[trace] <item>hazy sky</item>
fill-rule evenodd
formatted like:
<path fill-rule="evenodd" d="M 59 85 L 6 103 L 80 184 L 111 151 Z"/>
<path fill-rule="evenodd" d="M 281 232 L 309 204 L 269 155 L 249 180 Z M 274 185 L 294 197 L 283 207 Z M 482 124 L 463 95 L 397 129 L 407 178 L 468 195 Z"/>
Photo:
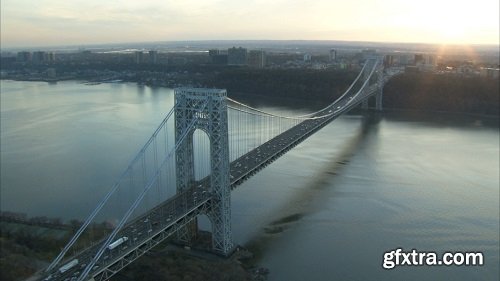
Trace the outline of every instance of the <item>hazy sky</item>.
<path fill-rule="evenodd" d="M 86 0 L 1 0 L 1 47 L 64 45 L 79 45 L 95 43 L 191 40 L 251 39 L 285 39 L 373 41 L 482 44 L 499 44 L 499 0 L 299 0 Z"/>

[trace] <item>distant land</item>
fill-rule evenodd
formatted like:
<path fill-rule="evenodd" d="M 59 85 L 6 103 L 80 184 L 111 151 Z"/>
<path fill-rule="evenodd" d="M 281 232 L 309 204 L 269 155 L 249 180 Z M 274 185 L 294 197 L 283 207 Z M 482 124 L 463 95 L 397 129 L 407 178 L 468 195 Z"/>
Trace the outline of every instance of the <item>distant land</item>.
<path fill-rule="evenodd" d="M 133 82 L 154 87 L 215 87 L 228 89 L 229 95 L 266 96 L 285 98 L 330 101 L 341 95 L 358 73 L 366 57 L 374 54 L 386 56 L 385 67 L 398 68 L 405 73 L 390 80 L 385 89 L 384 108 L 390 108 L 456 112 L 498 116 L 498 80 L 500 53 L 497 45 L 448 45 L 426 44 L 314 40 L 207 40 L 203 41 L 173 41 L 72 46 L 58 46 L 38 48 L 16 48 L 2 49 L 0 69 L 2 79 L 55 82 L 65 80 L 83 80 L 91 83 L 112 82 Z M 244 61 L 233 63 L 229 62 L 229 50 L 235 54 L 241 51 L 244 55 Z"/>
<path fill-rule="evenodd" d="M 24 47 L 22 46 L 5 48 L 0 45 L 0 52 L 5 53 L 26 50 L 30 51 L 37 50 L 50 50 L 60 52 L 72 52 L 84 50 L 88 50 L 97 52 L 116 51 L 129 51 L 151 49 L 155 49 L 159 51 L 166 50 L 177 52 L 180 51 L 192 51 L 205 52 L 209 49 L 216 48 L 227 48 L 235 46 L 244 46 L 250 49 L 255 49 L 293 51 L 323 51 L 331 48 L 346 49 L 359 49 L 374 48 L 381 51 L 422 52 L 433 52 L 460 53 L 473 51 L 479 54 L 486 53 L 493 53 L 498 55 L 499 51 L 499 45 L 484 45 L 480 44 L 468 45 L 462 45 L 418 43 L 379 42 L 359 41 L 323 40 L 192 40 L 190 41 L 168 41 L 121 43 L 99 44 L 77 45 L 57 45 L 33 47 L 34 46 Z"/>
<path fill-rule="evenodd" d="M 367 56 L 380 53 L 392 59 L 383 61 L 388 68 L 396 68 L 402 72 L 389 80 L 384 89 L 383 104 L 384 109 L 428 111 L 441 111 L 494 117 L 496 121 L 500 115 L 499 52 L 498 45 L 477 45 L 471 46 L 340 41 L 280 40 L 214 40 L 210 41 L 176 41 L 68 46 L 55 46 L 35 48 L 1 48 L 0 70 L 2 79 L 26 81 L 46 81 L 52 83 L 65 80 L 84 81 L 88 84 L 132 82 L 152 87 L 215 87 L 228 89 L 228 96 L 242 96 L 256 104 L 262 96 L 292 101 L 295 106 L 303 106 L 302 100 L 323 105 L 336 99 L 346 90 L 358 74 Z M 44 267 L 82 223 L 75 220 L 65 223 L 60 219 L 49 219 L 44 217 L 28 218 L 25 214 L 3 214 L 0 218 L 0 255 L 5 262 L 0 263 L 0 280 L 19 280 Z M 213 260 L 203 261 L 163 248 L 148 255 L 114 280 L 159 280 L 166 275 L 173 280 L 182 280 L 178 272 L 218 272 L 214 280 L 221 280 L 233 275 L 236 280 L 263 280 L 266 272 L 260 269 L 248 268 L 237 260 L 215 266 Z M 265 53 L 266 63 L 253 67 L 250 62 L 231 66 L 227 61 L 227 50 L 241 45 L 240 49 Z M 220 51 L 226 55 L 225 63 L 217 62 L 209 51 Z M 108 227 L 104 224 L 92 226 L 104 232 Z M 151 264 L 155 265 L 162 270 L 153 270 Z"/>

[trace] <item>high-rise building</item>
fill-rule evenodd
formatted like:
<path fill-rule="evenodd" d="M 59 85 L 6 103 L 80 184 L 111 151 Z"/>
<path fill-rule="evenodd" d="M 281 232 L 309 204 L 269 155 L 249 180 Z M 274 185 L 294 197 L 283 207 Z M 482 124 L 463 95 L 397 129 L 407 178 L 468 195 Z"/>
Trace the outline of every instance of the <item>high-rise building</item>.
<path fill-rule="evenodd" d="M 53 52 L 47 52 L 45 53 L 44 54 L 44 58 L 43 60 L 44 62 L 53 63 L 55 62 L 55 53 Z"/>
<path fill-rule="evenodd" d="M 434 55 L 430 54 L 416 54 L 415 57 L 415 65 L 422 71 L 432 71 L 436 70 L 437 62 Z"/>
<path fill-rule="evenodd" d="M 150 50 L 149 53 L 149 63 L 153 64 L 157 64 L 158 60 L 158 52 L 154 50 Z"/>
<path fill-rule="evenodd" d="M 427 65 L 431 65 L 436 66 L 437 64 L 437 62 L 435 56 L 431 54 L 428 54 L 424 57 L 425 61 L 426 66 Z"/>
<path fill-rule="evenodd" d="M 217 64 L 224 65 L 228 63 L 228 58 L 227 51 L 215 49 L 210 49 L 209 52 L 209 56 L 213 64 Z"/>
<path fill-rule="evenodd" d="M 387 67 L 393 66 L 394 64 L 394 56 L 392 55 L 386 55 L 384 58 L 384 65 Z"/>
<path fill-rule="evenodd" d="M 209 56 L 212 57 L 220 54 L 220 51 L 217 49 L 210 49 L 209 52 Z"/>
<path fill-rule="evenodd" d="M 26 51 L 21 51 L 23 52 L 18 52 L 17 55 L 16 61 L 24 63 L 29 62 L 31 61 L 32 57 L 31 53 Z"/>
<path fill-rule="evenodd" d="M 44 62 L 46 58 L 46 53 L 43 51 L 34 51 L 32 55 L 32 62 L 35 64 L 39 64 Z"/>
<path fill-rule="evenodd" d="M 304 62 L 310 62 L 312 58 L 311 54 L 307 53 L 305 54 L 304 54 L 303 58 Z"/>
<path fill-rule="evenodd" d="M 424 55 L 422 54 L 415 54 L 414 57 L 414 64 L 416 65 L 422 63 L 424 63 L 425 62 L 424 57 Z"/>
<path fill-rule="evenodd" d="M 247 63 L 247 49 L 245 48 L 240 47 L 238 48 L 234 47 L 228 49 L 227 59 L 228 61 L 228 65 L 246 65 Z"/>
<path fill-rule="evenodd" d="M 135 51 L 135 62 L 136 64 L 140 64 L 143 63 L 144 57 L 144 55 L 142 51 Z"/>
<path fill-rule="evenodd" d="M 262 50 L 251 50 L 248 54 L 248 65 L 252 67 L 261 68 L 263 68 L 266 64 L 266 55 L 264 51 Z"/>
<path fill-rule="evenodd" d="M 335 49 L 331 49 L 329 53 L 330 55 L 329 57 L 331 62 L 332 62 L 336 61 L 337 57 L 337 51 Z"/>
<path fill-rule="evenodd" d="M 412 56 L 409 54 L 400 54 L 398 58 L 398 62 L 400 66 L 404 66 L 410 64 L 412 59 Z"/>

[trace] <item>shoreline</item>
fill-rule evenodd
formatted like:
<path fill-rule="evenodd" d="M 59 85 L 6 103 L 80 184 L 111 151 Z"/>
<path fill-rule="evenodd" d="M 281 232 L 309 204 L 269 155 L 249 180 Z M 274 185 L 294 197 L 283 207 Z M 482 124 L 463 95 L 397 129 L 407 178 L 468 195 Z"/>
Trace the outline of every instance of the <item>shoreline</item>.
<path fill-rule="evenodd" d="M 193 281 L 215 281 L 222 280 L 265 281 L 269 272 L 268 268 L 258 267 L 253 260 L 254 254 L 244 247 L 236 246 L 234 252 L 228 257 L 218 256 L 210 251 L 211 233 L 201 230 L 190 248 L 172 243 L 172 239 L 168 238 L 150 251 L 139 258 L 136 263 L 131 264 L 110 279 L 115 281 L 138 280 L 185 280 L 186 275 Z M 9 281 L 30 280 L 48 265 L 64 244 L 71 231 L 71 224 L 48 225 L 42 222 L 35 224 L 31 221 L 35 218 L 15 219 L 1 215 L 0 220 L 1 224 L 0 241 L 2 246 L 0 250 L 1 258 L 9 261 L 13 266 L 4 266 L 0 272 L 1 280 Z M 36 244 L 46 244 L 51 241 L 51 245 L 41 246 Z M 22 267 L 13 265 L 21 261 Z M 34 248 L 31 241 L 37 241 Z M 197 275 L 190 274 L 198 271 Z M 58 220 L 51 218 L 46 218 L 50 220 Z"/>
<path fill-rule="evenodd" d="M 153 88 L 161 88 L 174 89 L 178 87 L 191 87 L 191 85 L 180 85 L 172 86 L 144 84 L 136 81 L 127 81 L 121 80 L 119 81 L 106 79 L 108 80 L 97 81 L 92 79 L 78 78 L 70 77 L 72 78 L 54 79 L 46 79 L 42 78 L 38 79 L 24 79 L 0 78 L 0 81 L 5 80 L 9 81 L 28 82 L 42 82 L 53 83 L 70 81 L 74 81 L 78 83 L 83 83 L 90 86 L 99 84 L 118 83 L 134 83 L 138 86 L 145 86 Z M 383 112 L 396 112 L 419 113 L 425 113 L 440 114 L 461 116 L 476 117 L 490 119 L 498 119 L 500 115 L 494 115 L 471 112 L 465 112 L 441 110 L 427 110 L 407 108 L 383 107 Z M 275 96 L 271 97 L 267 95 L 259 94 L 254 94 L 239 92 L 237 92 L 231 95 L 235 97 L 256 98 L 268 98 L 276 100 L 283 100 L 314 103 L 315 104 L 319 104 L 319 100 L 311 101 L 310 99 L 294 97 L 285 97 Z M 372 110 L 372 106 L 367 109 Z"/>

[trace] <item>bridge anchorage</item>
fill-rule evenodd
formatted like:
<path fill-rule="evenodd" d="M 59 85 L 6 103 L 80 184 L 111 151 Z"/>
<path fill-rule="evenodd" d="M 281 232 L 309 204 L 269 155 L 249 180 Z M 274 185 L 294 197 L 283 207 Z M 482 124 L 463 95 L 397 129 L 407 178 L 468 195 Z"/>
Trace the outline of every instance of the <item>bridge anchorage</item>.
<path fill-rule="evenodd" d="M 211 222 L 212 232 L 212 251 L 223 256 L 231 254 L 234 248 L 231 230 L 231 189 L 235 188 L 344 113 L 365 102 L 374 95 L 376 99 L 376 109 L 382 110 L 382 87 L 390 76 L 384 69 L 379 56 L 367 59 L 360 73 L 341 97 L 316 112 L 298 116 L 284 116 L 256 109 L 227 97 L 226 90 L 180 88 L 175 90 L 175 105 L 98 205 L 91 213 L 61 252 L 47 268 L 35 276 L 37 280 L 106 280 L 166 239 L 174 238 L 181 243 L 190 244 L 197 233 L 197 216 L 206 215 Z M 88 246 L 89 231 L 112 214 L 114 219 L 113 228 L 105 230 L 103 236 L 93 239 Z M 196 140 L 199 130 L 208 142 L 208 162 L 199 166 L 199 144 Z M 71 249 L 74 255 L 65 257 Z M 200 166 L 206 170 L 199 173 Z"/>

